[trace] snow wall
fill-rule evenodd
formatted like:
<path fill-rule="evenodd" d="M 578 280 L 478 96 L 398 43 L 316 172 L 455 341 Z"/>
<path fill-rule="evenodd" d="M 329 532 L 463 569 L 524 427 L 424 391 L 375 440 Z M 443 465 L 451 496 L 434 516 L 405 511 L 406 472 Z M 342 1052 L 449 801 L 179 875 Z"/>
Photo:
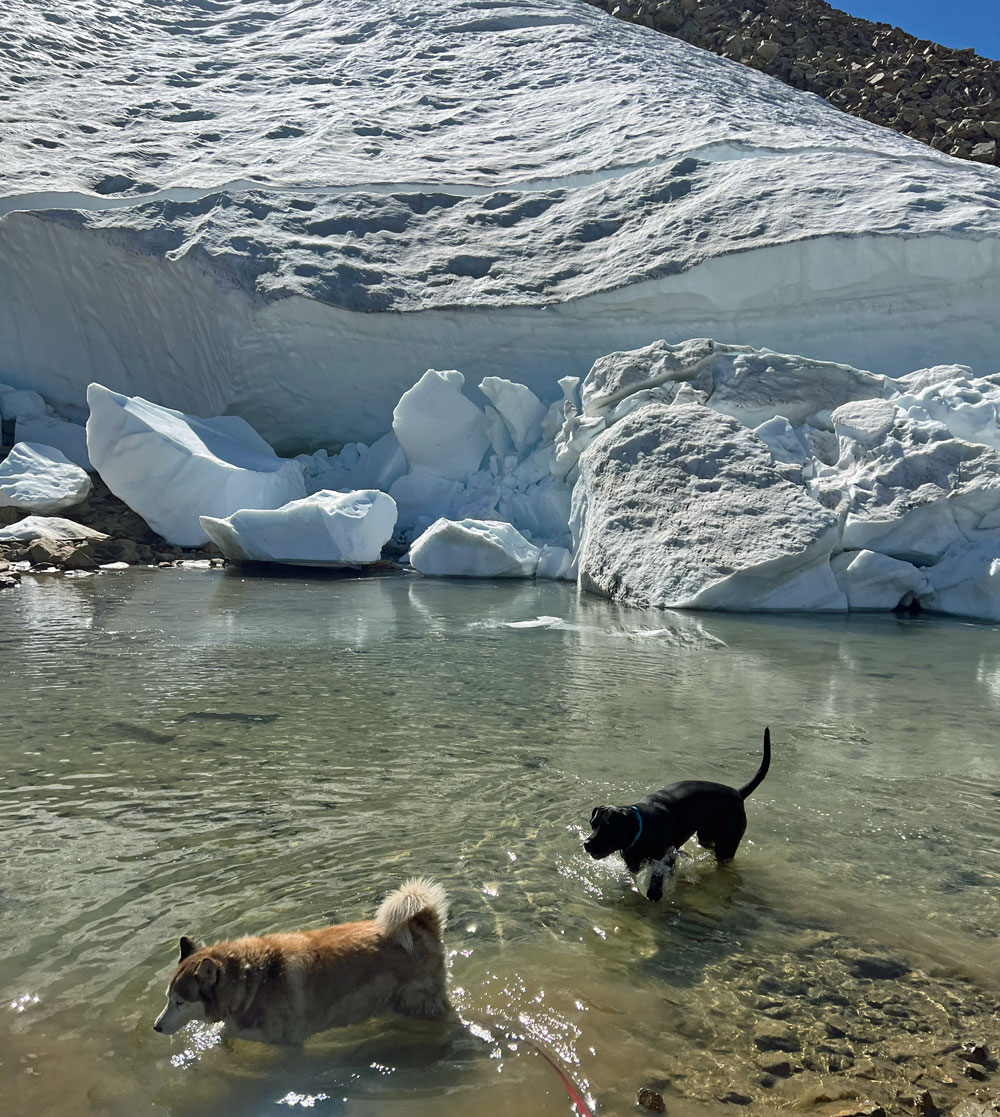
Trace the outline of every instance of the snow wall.
<path fill-rule="evenodd" d="M 984 374 L 1000 366 L 995 310 L 1000 304 L 1000 170 L 951 159 L 745 68 L 571 0 L 385 2 L 316 0 L 259 11 L 234 2 L 197 10 L 179 2 L 148 9 L 125 3 L 79 9 L 71 20 L 52 2 L 31 6 L 11 50 L 23 52 L 29 79 L 10 87 L 21 112 L 6 142 L 0 202 L 0 381 L 36 390 L 71 417 L 81 417 L 90 380 L 191 413 L 241 415 L 281 452 L 374 438 L 388 430 L 395 401 L 428 368 L 461 368 L 470 385 L 489 375 L 526 383 L 546 401 L 558 398 L 557 378 L 585 374 L 598 356 L 655 341 L 707 337 L 842 362 L 891 376 L 939 363 L 963 363 Z"/>

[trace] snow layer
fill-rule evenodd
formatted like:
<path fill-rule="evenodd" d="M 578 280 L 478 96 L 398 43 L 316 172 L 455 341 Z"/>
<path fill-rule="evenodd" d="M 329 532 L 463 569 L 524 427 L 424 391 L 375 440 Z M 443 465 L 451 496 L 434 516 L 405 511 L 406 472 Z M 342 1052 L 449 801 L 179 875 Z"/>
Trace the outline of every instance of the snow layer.
<path fill-rule="evenodd" d="M 1000 286 L 1000 176 L 995 169 L 950 159 L 753 71 L 571 0 L 379 0 L 306 0 L 277 6 L 222 0 L 208 4 L 38 0 L 1 30 L 6 62 L 0 81 L 13 104 L 0 163 L 0 378 L 19 388 L 34 388 L 71 417 L 82 415 L 85 385 L 93 379 L 193 414 L 239 414 L 282 451 L 373 439 L 387 431 L 393 406 L 427 369 L 460 368 L 473 383 L 493 375 L 525 385 L 547 403 L 558 377 L 583 374 L 600 355 L 656 341 L 709 335 L 896 376 L 928 362 L 982 364 L 995 354 L 993 323 Z"/>
<path fill-rule="evenodd" d="M 279 458 L 245 421 L 233 415 L 204 419 L 159 406 L 141 398 L 129 398 L 95 383 L 88 388 L 87 440 L 90 457 L 108 487 L 168 541 L 180 546 L 199 546 L 210 539 L 198 519 L 203 515 L 223 518 L 243 508 L 275 508 L 306 495 L 300 463 Z"/>
<path fill-rule="evenodd" d="M 378 561 L 383 547 L 391 537 L 396 519 L 395 503 L 385 493 L 368 490 L 343 493 L 322 491 L 273 509 L 243 509 L 226 518 L 200 517 L 201 526 L 227 559 L 239 561 L 265 562 L 312 566 L 358 566 Z"/>
<path fill-rule="evenodd" d="M 0 507 L 14 507 L 44 514 L 49 514 L 70 508 L 84 500 L 91 493 L 93 485 L 87 473 L 53 446 L 22 442 L 17 442 L 0 466 Z"/>

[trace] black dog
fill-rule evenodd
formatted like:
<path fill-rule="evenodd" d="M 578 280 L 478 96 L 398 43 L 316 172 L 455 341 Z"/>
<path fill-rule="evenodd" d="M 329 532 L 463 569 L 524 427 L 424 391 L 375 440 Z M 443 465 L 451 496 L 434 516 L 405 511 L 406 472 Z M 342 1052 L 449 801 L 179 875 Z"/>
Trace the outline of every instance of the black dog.
<path fill-rule="evenodd" d="M 764 732 L 763 760 L 754 777 L 740 789 L 708 781 L 681 781 L 670 785 L 629 806 L 598 806 L 591 814 L 592 832 L 583 847 L 597 861 L 620 851 L 628 869 L 634 874 L 647 862 L 655 863 L 647 895 L 653 901 L 661 900 L 664 875 L 672 870 L 678 849 L 695 834 L 700 845 L 713 850 L 718 862 L 726 862 L 734 857 L 747 825 L 744 801 L 764 779 L 770 765 L 770 735 L 767 727 Z"/>

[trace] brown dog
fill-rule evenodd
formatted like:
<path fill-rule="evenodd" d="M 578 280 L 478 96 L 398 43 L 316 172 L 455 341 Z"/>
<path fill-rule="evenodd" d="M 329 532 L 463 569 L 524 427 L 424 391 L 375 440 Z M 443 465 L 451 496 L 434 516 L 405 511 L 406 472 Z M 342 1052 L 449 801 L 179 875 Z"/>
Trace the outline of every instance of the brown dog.
<path fill-rule="evenodd" d="M 270 1043 L 300 1043 L 310 1034 L 389 1013 L 426 1018 L 441 1017 L 448 1009 L 442 932 L 446 924 L 447 902 L 444 890 L 432 881 L 413 878 L 383 900 L 374 920 L 330 926 L 312 931 L 268 934 L 226 941 L 199 948 L 188 936 L 180 939 L 180 959 L 167 989 L 167 1004 L 153 1025 L 155 1031 L 170 1035 L 195 1018 L 224 1023 L 230 1036 Z"/>

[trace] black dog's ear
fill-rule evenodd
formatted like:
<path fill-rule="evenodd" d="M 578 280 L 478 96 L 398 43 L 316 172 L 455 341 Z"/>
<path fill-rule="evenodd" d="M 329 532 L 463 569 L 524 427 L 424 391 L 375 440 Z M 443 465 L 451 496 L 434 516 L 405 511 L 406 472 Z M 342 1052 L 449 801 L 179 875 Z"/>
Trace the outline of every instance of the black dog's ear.
<path fill-rule="evenodd" d="M 197 945 L 194 940 L 187 936 L 182 936 L 179 943 L 180 953 L 179 961 L 182 961 L 198 949 Z"/>

